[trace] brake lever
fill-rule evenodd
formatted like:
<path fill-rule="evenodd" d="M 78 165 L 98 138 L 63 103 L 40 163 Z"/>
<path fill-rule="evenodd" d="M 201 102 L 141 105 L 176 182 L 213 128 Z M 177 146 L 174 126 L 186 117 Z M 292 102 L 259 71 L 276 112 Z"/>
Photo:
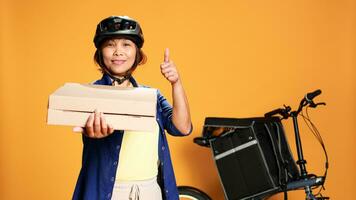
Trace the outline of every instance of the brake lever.
<path fill-rule="evenodd" d="M 324 102 L 314 103 L 312 100 L 309 104 L 309 107 L 314 108 L 315 108 L 320 105 L 326 105 L 326 103 Z"/>
<path fill-rule="evenodd" d="M 291 107 L 289 106 L 283 105 L 285 109 L 284 110 L 281 114 L 282 115 L 282 119 L 286 119 L 290 116 L 289 112 L 291 111 Z"/>

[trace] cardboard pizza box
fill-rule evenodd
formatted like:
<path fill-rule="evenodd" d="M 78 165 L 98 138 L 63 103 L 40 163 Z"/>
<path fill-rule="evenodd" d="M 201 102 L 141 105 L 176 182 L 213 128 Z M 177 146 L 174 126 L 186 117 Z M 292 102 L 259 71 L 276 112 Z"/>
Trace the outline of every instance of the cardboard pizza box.
<path fill-rule="evenodd" d="M 148 131 L 154 130 L 156 119 L 157 90 L 152 88 L 120 88 L 112 86 L 72 83 L 67 83 L 55 91 L 49 98 L 48 107 L 47 124 L 54 125 L 58 125 L 77 126 L 84 127 L 90 114 L 96 109 L 100 112 L 103 112 L 107 123 L 111 124 L 115 130 L 125 130 Z"/>

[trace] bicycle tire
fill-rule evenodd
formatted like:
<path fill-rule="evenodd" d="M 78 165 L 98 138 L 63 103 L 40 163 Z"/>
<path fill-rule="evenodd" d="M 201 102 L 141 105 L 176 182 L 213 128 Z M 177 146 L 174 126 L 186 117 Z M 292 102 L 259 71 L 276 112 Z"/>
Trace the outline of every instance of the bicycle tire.
<path fill-rule="evenodd" d="M 178 189 L 179 195 L 179 199 L 184 200 L 182 199 L 191 200 L 211 200 L 211 199 L 207 194 L 200 190 L 196 188 L 189 186 L 179 186 Z"/>

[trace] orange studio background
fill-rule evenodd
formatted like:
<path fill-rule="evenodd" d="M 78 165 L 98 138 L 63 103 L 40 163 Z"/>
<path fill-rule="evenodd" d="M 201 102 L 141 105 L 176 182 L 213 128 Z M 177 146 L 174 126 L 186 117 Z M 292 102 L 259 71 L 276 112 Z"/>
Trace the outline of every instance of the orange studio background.
<path fill-rule="evenodd" d="M 168 137 L 178 184 L 195 186 L 206 192 L 215 200 L 224 198 L 210 150 L 193 144 L 193 138 L 201 135 L 204 119 L 209 116 L 226 117 L 255 117 L 286 104 L 295 108 L 305 94 L 319 88 L 324 92 L 316 101 L 325 101 L 328 105 L 315 110 L 310 110 L 310 115 L 322 134 L 330 159 L 330 169 L 324 194 L 336 200 L 351 199 L 356 185 L 356 144 L 355 140 L 356 92 L 355 69 L 356 59 L 356 2 L 351 0 L 328 1 L 318 0 L 278 1 L 252 0 L 198 1 L 182 0 L 178 1 L 118 0 L 88 1 L 0 0 L 0 109 L 1 113 L 0 128 L 0 199 L 70 199 L 80 170 L 82 145 L 80 134 L 71 132 L 71 127 L 46 125 L 46 112 L 48 97 L 57 88 L 67 82 L 88 83 L 101 77 L 93 61 L 94 46 L 92 41 L 96 25 L 102 18 L 112 15 L 128 15 L 138 20 L 142 25 L 146 41 L 143 49 L 148 56 L 147 64 L 138 68 L 135 76 L 140 83 L 158 88 L 171 101 L 171 89 L 169 83 L 160 75 L 159 65 L 163 60 L 164 48 L 169 47 L 171 51 L 171 58 L 177 65 L 189 99 L 194 128 L 192 135 L 182 138 Z M 300 119 L 303 148 L 309 172 L 322 175 L 324 168 L 324 157 L 321 147 Z M 290 144 L 296 158 L 292 125 L 289 120 L 285 125 Z M 290 192 L 289 198 L 293 200 L 304 199 L 304 191 Z M 282 195 L 275 195 L 272 200 L 283 199 Z"/>

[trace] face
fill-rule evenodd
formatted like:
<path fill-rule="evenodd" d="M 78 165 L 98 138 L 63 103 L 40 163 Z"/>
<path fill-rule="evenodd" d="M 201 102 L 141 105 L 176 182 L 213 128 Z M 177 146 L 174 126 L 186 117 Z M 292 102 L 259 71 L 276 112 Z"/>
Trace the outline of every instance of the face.
<path fill-rule="evenodd" d="M 115 39 L 111 39 L 104 42 L 102 47 L 103 61 L 108 70 L 114 75 L 120 76 L 124 76 L 127 71 L 132 67 L 135 61 L 136 55 L 136 45 L 131 40 L 122 38 L 119 38 Z"/>

